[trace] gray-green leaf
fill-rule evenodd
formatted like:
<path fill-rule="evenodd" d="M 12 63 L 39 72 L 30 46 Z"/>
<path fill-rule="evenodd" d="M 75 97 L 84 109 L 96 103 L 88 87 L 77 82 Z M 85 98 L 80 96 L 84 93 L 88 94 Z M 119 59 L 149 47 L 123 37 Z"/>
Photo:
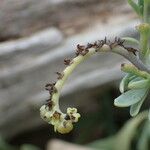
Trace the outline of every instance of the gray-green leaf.
<path fill-rule="evenodd" d="M 127 43 L 131 44 L 129 43 L 139 45 L 140 44 L 138 40 L 134 38 L 128 37 L 123 37 L 122 39 L 126 41 L 124 42 L 129 42 Z"/>
<path fill-rule="evenodd" d="M 146 88 L 150 86 L 149 80 L 145 80 L 144 79 L 137 81 L 133 82 L 135 81 L 132 82 L 132 81 L 128 84 L 128 88 L 131 89 L 137 89 Z"/>
<path fill-rule="evenodd" d="M 150 110 L 149 108 L 148 119 L 150 123 Z"/>
<path fill-rule="evenodd" d="M 130 108 L 130 114 L 132 117 L 136 116 L 139 112 L 142 105 L 147 95 L 146 93 L 142 100 L 137 103 L 132 105 Z"/>
<path fill-rule="evenodd" d="M 126 75 L 125 76 L 121 81 L 119 87 L 120 92 L 123 93 L 127 90 L 128 84 L 131 79 L 130 78 L 135 75 L 129 74 L 128 74 Z"/>
<path fill-rule="evenodd" d="M 142 134 L 140 136 L 138 141 L 137 148 L 139 150 L 149 150 L 149 143 L 150 129 L 150 123 L 147 121 L 146 121 L 142 130 Z"/>
<path fill-rule="evenodd" d="M 130 90 L 124 93 L 114 100 L 114 105 L 120 107 L 127 107 L 132 105 L 142 100 L 145 95 L 147 92 L 147 88 L 145 89 L 136 89 Z"/>

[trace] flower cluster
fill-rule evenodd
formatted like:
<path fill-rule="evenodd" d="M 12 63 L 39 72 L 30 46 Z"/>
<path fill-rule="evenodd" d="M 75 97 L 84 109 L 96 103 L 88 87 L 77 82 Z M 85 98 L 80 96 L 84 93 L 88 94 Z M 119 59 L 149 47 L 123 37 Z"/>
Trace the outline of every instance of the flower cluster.
<path fill-rule="evenodd" d="M 50 124 L 52 124 L 54 126 L 54 130 L 57 131 L 62 134 L 69 133 L 73 128 L 73 123 L 78 122 L 79 117 L 80 119 L 80 115 L 81 114 L 77 113 L 77 109 L 75 108 L 68 108 L 67 110 L 67 114 L 63 114 L 63 113 L 59 111 L 59 112 L 55 110 L 50 110 L 48 106 L 47 105 L 43 105 L 40 109 L 40 114 L 43 120 L 44 120 Z"/>

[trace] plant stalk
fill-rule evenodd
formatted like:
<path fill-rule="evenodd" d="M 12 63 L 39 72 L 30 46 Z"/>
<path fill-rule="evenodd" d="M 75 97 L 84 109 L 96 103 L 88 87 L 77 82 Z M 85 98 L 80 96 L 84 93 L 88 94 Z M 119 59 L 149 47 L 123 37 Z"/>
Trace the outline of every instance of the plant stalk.
<path fill-rule="evenodd" d="M 150 53 L 149 46 L 150 28 L 150 0 L 144 0 L 143 16 L 143 23 L 139 26 L 140 38 L 140 49 L 141 49 L 140 53 L 140 57 L 143 62 L 148 66 L 149 64 L 149 57 Z"/>

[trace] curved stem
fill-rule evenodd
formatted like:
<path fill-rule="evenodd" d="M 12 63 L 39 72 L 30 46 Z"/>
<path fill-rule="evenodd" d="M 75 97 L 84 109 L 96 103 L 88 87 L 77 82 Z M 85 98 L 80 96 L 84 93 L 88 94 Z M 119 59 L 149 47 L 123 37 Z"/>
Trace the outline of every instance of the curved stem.
<path fill-rule="evenodd" d="M 150 11 L 150 1 L 148 0 L 144 0 L 144 8 L 143 17 L 143 21 L 146 23 L 150 23 L 150 17 L 149 19 Z"/>
<path fill-rule="evenodd" d="M 150 73 L 150 71 L 145 65 L 144 63 L 143 65 L 143 62 L 135 56 L 132 52 L 128 52 L 127 50 L 120 46 L 118 46 L 112 50 L 113 52 L 119 54 L 124 57 L 137 67 L 139 69 L 142 71 L 146 71 L 146 72 Z"/>
<path fill-rule="evenodd" d="M 66 67 L 62 74 L 63 74 L 63 75 L 62 79 L 58 80 L 55 85 L 55 87 L 57 90 L 57 92 L 52 95 L 52 99 L 55 103 L 56 105 L 54 107 L 55 109 L 60 111 L 59 106 L 59 99 L 61 90 L 64 84 L 70 75 L 77 66 L 92 55 L 96 53 L 97 52 L 111 52 L 116 53 L 124 57 L 137 67 L 139 69 L 143 71 L 145 71 L 149 73 L 150 73 L 150 69 L 149 71 L 144 64 L 131 52 L 127 51 L 128 50 L 121 46 L 115 46 L 114 48 L 110 48 L 110 46 L 106 44 L 103 45 L 103 46 L 97 49 L 98 48 L 90 48 L 88 53 L 85 55 L 84 56 L 80 55 L 74 58 L 70 64 L 70 65 Z"/>
<path fill-rule="evenodd" d="M 66 81 L 75 68 L 86 59 L 95 53 L 96 53 L 94 48 L 91 48 L 88 53 L 84 56 L 80 55 L 79 56 L 74 58 L 69 66 L 67 66 L 63 72 L 63 76 L 61 80 L 58 80 L 56 84 L 55 85 L 56 90 L 57 88 L 57 93 L 54 93 L 52 97 L 52 99 L 55 103 L 56 104 L 55 107 L 58 111 L 59 109 L 59 101 L 58 103 L 59 99 L 60 93 L 63 86 Z"/>
<path fill-rule="evenodd" d="M 148 58 L 149 56 L 149 46 L 150 30 L 150 16 L 149 18 L 150 14 L 150 0 L 143 0 L 144 5 L 142 6 L 144 6 L 143 9 L 143 22 L 140 26 L 139 24 L 140 40 L 140 58 L 146 65 L 147 63 L 147 59 L 150 59 Z"/>
<path fill-rule="evenodd" d="M 122 42 L 119 38 L 118 40 L 116 37 L 114 42 L 107 42 L 106 37 L 105 39 L 94 43 L 95 44 L 89 44 L 86 46 L 82 46 L 78 45 L 76 53 L 77 57 L 76 57 L 71 61 L 64 60 L 65 64 L 68 65 L 64 70 L 62 73 L 57 72 L 58 76 L 59 74 L 58 80 L 56 83 L 52 84 L 47 84 L 46 86 L 50 93 L 50 99 L 47 104 L 42 106 L 40 109 L 40 113 L 42 118 L 49 123 L 53 125 L 54 125 L 54 130 L 59 132 L 63 134 L 66 133 L 70 132 L 73 128 L 73 123 L 78 122 L 79 117 L 80 119 L 80 114 L 78 113 L 76 108 L 67 108 L 67 112 L 65 113 L 62 112 L 59 107 L 59 99 L 62 88 L 64 85 L 66 81 L 75 68 L 82 62 L 88 58 L 92 55 L 98 52 L 111 52 L 116 53 L 126 58 L 127 59 L 136 66 L 139 70 L 150 72 L 141 61 L 139 61 L 137 57 L 135 55 L 135 49 L 131 48 L 128 48 L 123 45 L 123 40 Z M 51 87 L 47 87 L 47 85 L 49 86 Z"/>

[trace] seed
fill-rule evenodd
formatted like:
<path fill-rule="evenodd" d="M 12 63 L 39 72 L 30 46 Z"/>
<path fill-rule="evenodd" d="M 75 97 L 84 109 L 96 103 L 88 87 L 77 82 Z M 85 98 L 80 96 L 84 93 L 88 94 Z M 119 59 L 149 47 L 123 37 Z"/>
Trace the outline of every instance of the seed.
<path fill-rule="evenodd" d="M 66 65 L 70 65 L 71 60 L 69 59 L 64 59 L 64 64 Z"/>
<path fill-rule="evenodd" d="M 125 47 L 125 49 L 126 49 L 130 52 L 132 52 L 135 56 L 136 54 L 136 53 L 138 50 L 131 47 Z"/>
<path fill-rule="evenodd" d="M 58 72 L 55 73 L 59 76 L 58 77 L 57 79 L 62 79 L 64 75 L 62 73 Z"/>

